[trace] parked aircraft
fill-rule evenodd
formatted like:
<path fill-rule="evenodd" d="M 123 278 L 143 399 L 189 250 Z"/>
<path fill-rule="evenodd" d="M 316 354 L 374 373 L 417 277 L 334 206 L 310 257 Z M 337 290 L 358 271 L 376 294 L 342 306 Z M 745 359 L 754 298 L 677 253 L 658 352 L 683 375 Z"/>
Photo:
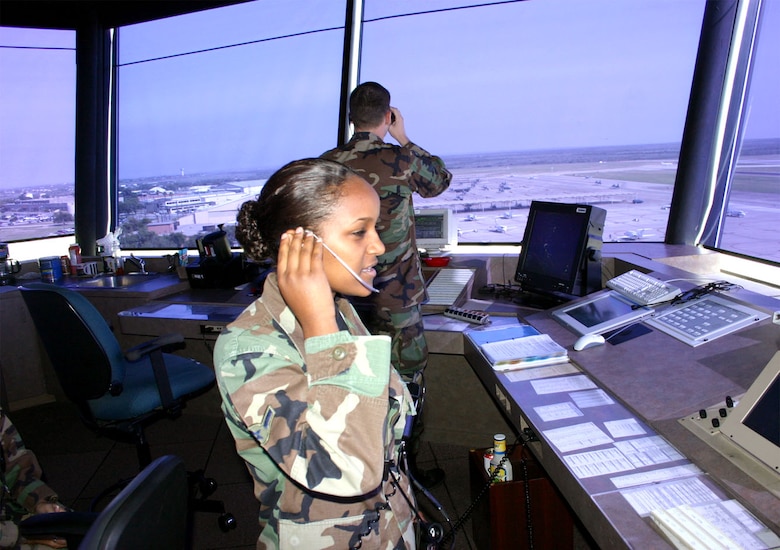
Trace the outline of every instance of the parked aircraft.
<path fill-rule="evenodd" d="M 491 232 L 500 233 L 506 233 L 512 228 L 506 225 L 496 223 L 496 225 L 490 229 Z"/>

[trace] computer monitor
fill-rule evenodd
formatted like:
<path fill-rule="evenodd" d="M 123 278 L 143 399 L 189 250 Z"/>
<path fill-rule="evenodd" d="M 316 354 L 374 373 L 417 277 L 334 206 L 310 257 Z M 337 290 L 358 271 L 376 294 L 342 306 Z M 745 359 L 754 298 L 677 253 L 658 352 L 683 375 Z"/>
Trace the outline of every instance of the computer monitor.
<path fill-rule="evenodd" d="M 451 210 L 445 208 L 415 209 L 415 236 L 417 247 L 429 251 L 433 251 L 445 249 L 457 244 L 457 228 L 455 220 Z"/>
<path fill-rule="evenodd" d="M 564 302 L 601 289 L 601 253 L 603 228 L 606 216 L 606 210 L 593 205 L 532 201 L 515 275 L 515 280 L 526 291 L 553 296 Z"/>

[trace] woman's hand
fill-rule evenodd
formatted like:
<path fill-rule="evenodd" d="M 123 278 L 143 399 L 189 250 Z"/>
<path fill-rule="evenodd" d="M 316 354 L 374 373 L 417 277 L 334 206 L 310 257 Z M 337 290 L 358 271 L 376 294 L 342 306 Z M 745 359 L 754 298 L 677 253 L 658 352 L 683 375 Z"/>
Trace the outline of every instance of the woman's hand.
<path fill-rule="evenodd" d="M 311 232 L 306 232 L 300 227 L 294 231 L 290 230 L 284 233 L 281 238 L 277 263 L 277 276 L 281 294 L 286 303 L 301 324 L 305 338 L 337 332 L 339 327 L 336 325 L 334 297 L 323 266 L 323 247 Z"/>

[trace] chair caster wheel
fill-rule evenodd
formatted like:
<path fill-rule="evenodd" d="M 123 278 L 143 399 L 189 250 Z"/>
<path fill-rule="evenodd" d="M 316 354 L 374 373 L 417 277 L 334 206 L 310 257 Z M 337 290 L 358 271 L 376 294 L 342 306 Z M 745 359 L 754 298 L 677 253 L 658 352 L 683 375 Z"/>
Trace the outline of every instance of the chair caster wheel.
<path fill-rule="evenodd" d="M 205 478 L 199 481 L 199 490 L 203 498 L 207 498 L 215 492 L 218 486 L 216 480 L 212 478 Z"/>
<path fill-rule="evenodd" d="M 225 532 L 236 529 L 237 525 L 237 521 L 235 517 L 232 513 L 227 512 L 220 515 L 218 519 L 218 523 L 221 530 Z"/>

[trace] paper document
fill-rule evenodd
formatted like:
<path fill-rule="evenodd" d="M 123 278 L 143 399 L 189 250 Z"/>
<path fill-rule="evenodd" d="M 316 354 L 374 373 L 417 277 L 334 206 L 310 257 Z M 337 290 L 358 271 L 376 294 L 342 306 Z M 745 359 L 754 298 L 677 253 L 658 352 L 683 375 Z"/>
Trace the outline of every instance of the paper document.
<path fill-rule="evenodd" d="M 484 343 L 480 346 L 484 354 L 495 368 L 511 366 L 535 366 L 567 361 L 567 350 L 555 342 L 548 334 L 538 334 L 514 339 Z"/>

